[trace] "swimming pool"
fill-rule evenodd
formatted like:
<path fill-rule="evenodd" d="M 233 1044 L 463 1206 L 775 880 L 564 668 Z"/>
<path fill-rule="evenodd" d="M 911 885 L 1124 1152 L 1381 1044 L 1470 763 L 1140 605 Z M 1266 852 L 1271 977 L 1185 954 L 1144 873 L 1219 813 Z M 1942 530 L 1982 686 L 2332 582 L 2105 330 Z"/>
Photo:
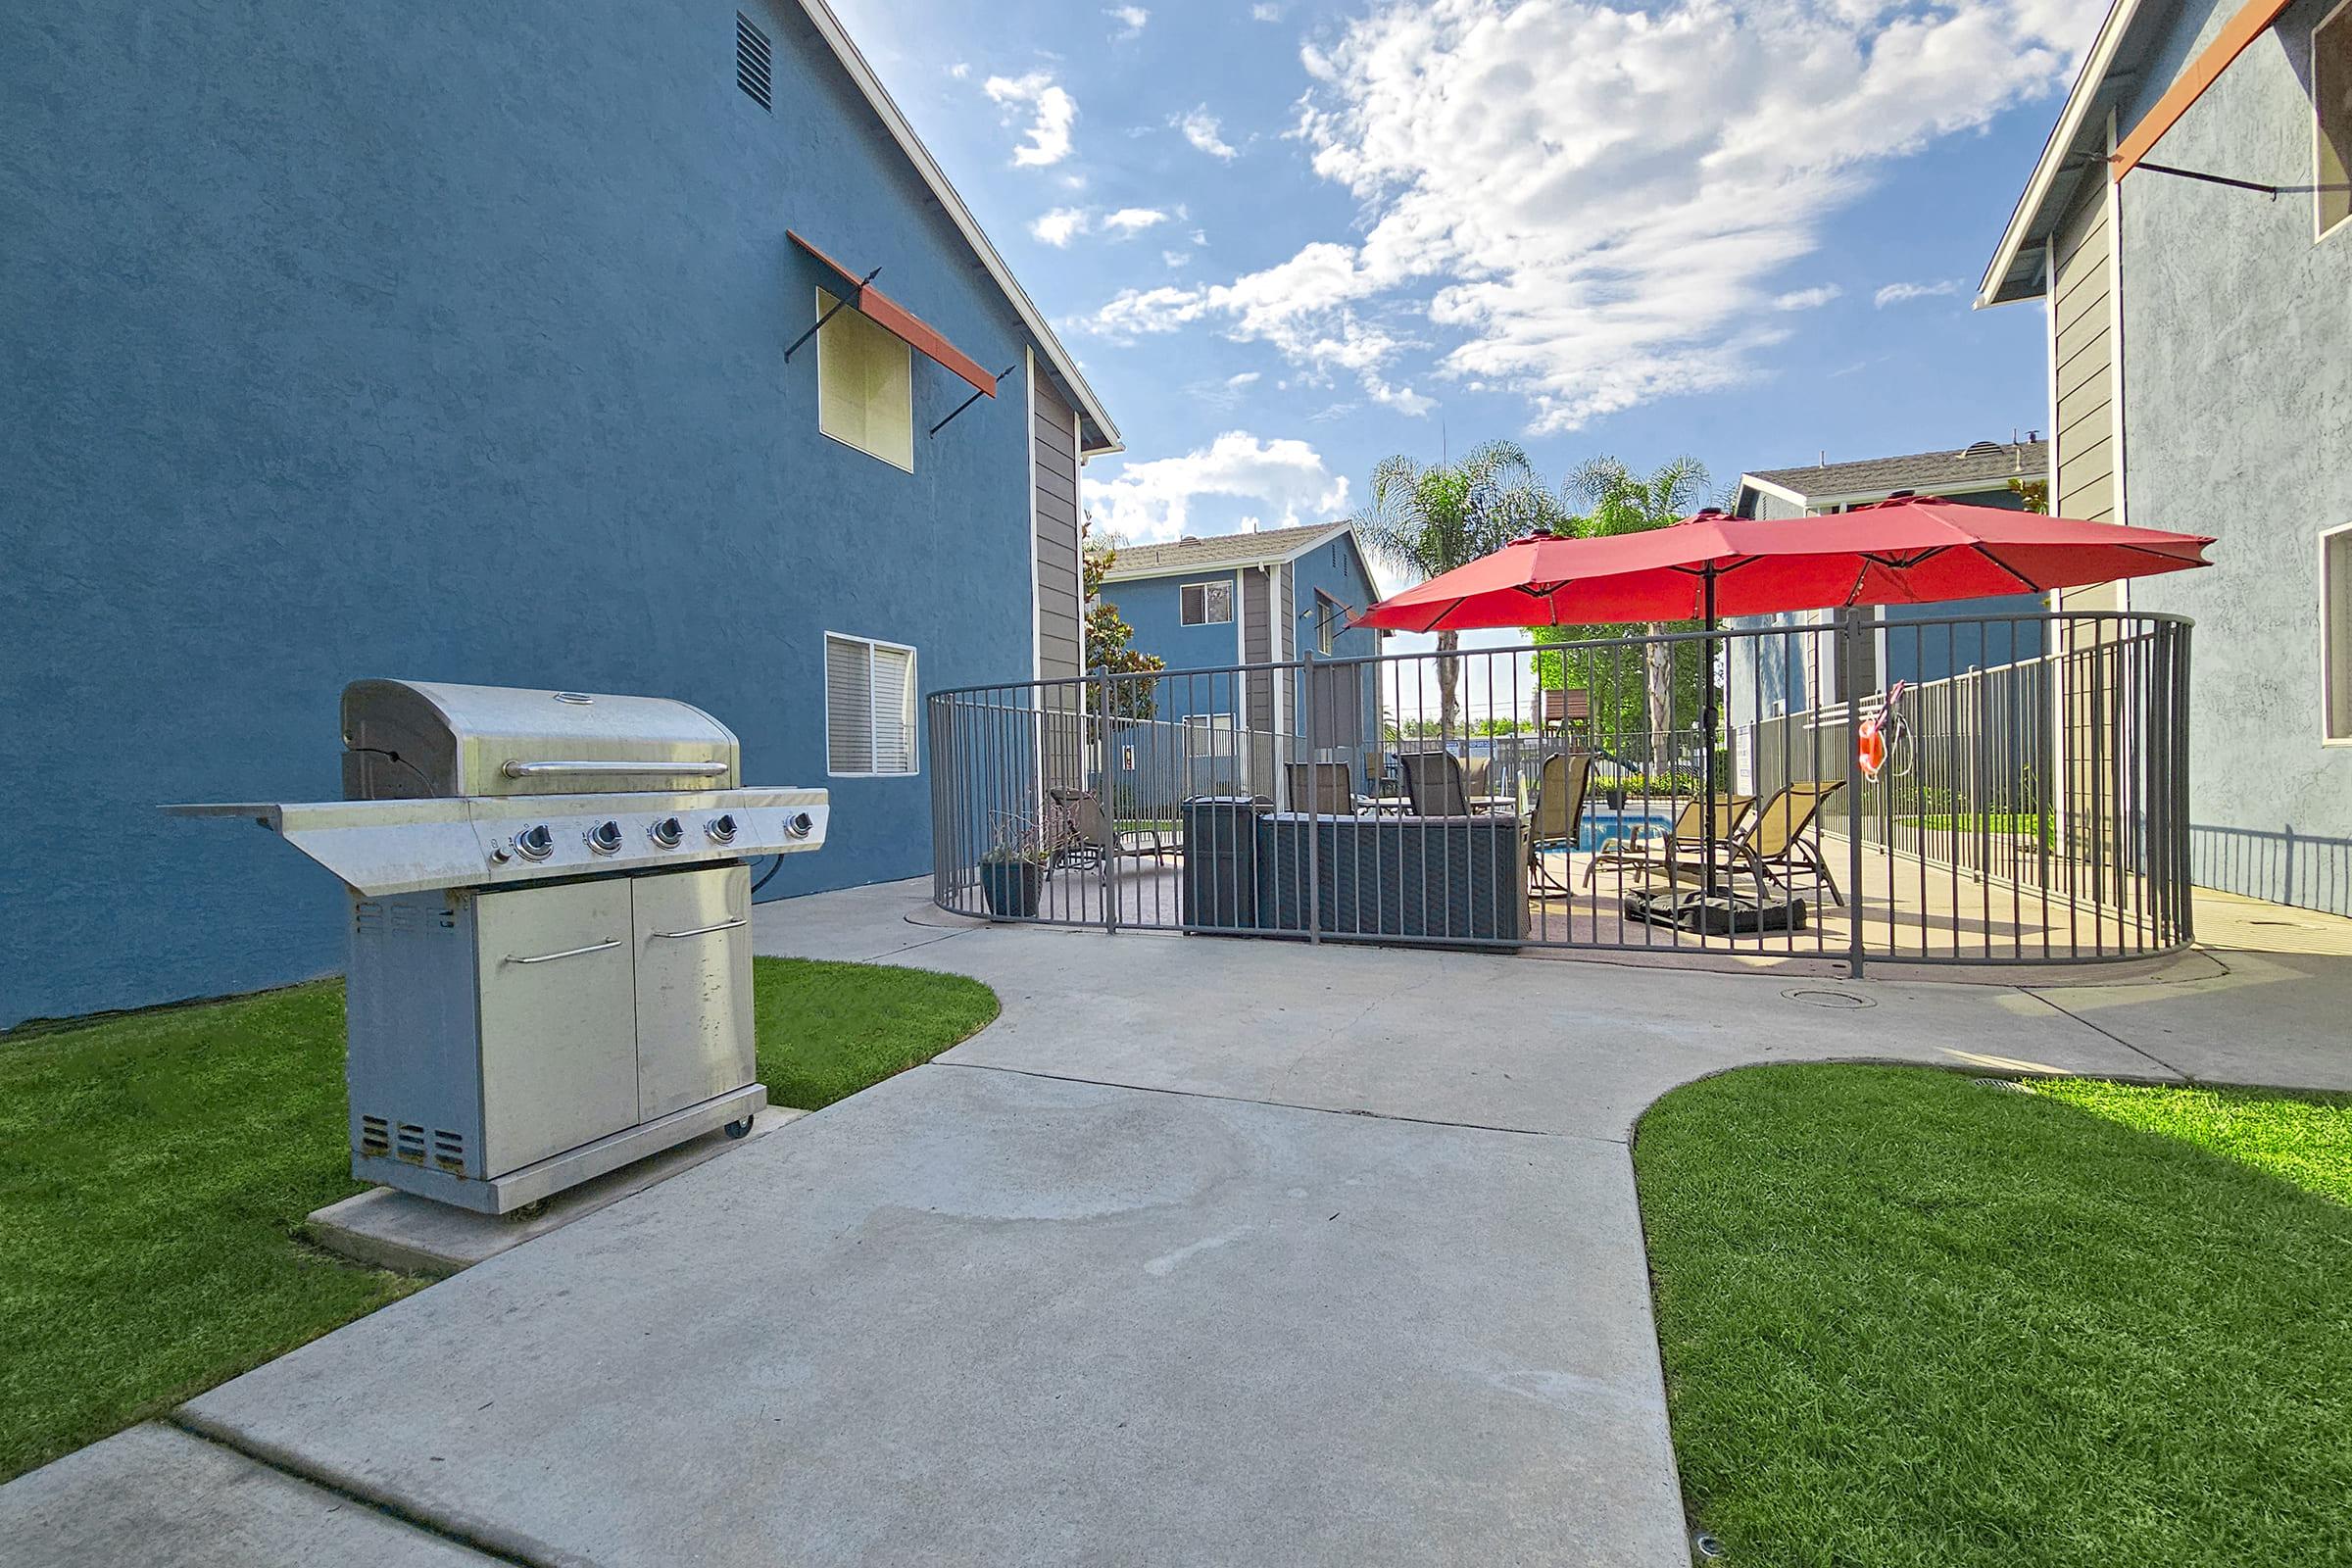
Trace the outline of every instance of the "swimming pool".
<path fill-rule="evenodd" d="M 1661 836 L 1672 821 L 1670 814 L 1630 810 L 1613 810 L 1603 807 L 1594 807 L 1588 809 L 1580 821 L 1576 849 L 1581 852 L 1592 852 L 1612 841 L 1622 843 L 1644 837 Z"/>

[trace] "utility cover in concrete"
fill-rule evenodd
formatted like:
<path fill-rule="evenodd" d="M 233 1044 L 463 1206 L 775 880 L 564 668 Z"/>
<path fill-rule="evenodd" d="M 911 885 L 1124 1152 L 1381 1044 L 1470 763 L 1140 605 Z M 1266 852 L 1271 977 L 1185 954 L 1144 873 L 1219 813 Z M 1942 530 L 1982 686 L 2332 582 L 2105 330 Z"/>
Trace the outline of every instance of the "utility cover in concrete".
<path fill-rule="evenodd" d="M 312 1473 L 529 1556 L 614 1564 L 933 1563 L 1679 1563 L 1686 1558 L 1628 1160 L 1605 1141 L 1418 1124 L 932 1064 L 400 1302 L 193 1401 L 190 1418 Z"/>

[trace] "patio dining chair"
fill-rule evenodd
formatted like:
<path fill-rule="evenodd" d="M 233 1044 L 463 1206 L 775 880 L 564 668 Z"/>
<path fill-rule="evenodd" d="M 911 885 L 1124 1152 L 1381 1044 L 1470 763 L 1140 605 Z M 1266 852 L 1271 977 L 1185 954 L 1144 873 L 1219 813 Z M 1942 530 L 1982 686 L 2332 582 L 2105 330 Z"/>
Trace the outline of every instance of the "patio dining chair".
<path fill-rule="evenodd" d="M 1551 876 L 1543 858 L 1547 851 L 1556 850 L 1565 856 L 1576 848 L 1593 759 L 1588 752 L 1548 754 L 1541 762 L 1531 823 L 1526 838 L 1526 862 L 1530 885 L 1544 893 L 1572 894 L 1573 888 L 1562 878 Z"/>
<path fill-rule="evenodd" d="M 1474 815 L 1461 762 L 1450 752 L 1437 751 L 1399 754 L 1396 761 L 1413 815 L 1426 817 L 1468 817 Z"/>
<path fill-rule="evenodd" d="M 1352 785 L 1353 774 L 1349 764 L 1344 761 L 1286 762 L 1285 779 L 1291 810 L 1333 816 L 1356 814 L 1357 805 Z"/>
<path fill-rule="evenodd" d="M 1048 791 L 1049 806 L 1055 814 L 1049 841 L 1050 866 L 1096 866 L 1120 858 L 1149 858 L 1157 863 L 1170 854 L 1179 853 L 1156 821 L 1123 833 L 1107 815 L 1094 793 L 1078 789 L 1054 788 Z"/>

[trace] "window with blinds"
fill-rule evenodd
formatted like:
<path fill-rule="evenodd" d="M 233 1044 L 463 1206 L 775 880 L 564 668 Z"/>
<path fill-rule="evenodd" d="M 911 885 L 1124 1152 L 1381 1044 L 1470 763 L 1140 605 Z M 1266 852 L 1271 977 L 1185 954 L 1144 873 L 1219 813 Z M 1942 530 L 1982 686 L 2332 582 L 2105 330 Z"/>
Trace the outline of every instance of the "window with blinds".
<path fill-rule="evenodd" d="M 821 288 L 816 291 L 816 309 L 820 319 L 833 311 L 818 332 L 818 409 L 821 433 L 911 473 L 912 466 L 911 351 L 906 343 L 850 306 L 834 312 L 835 297 Z"/>
<path fill-rule="evenodd" d="M 826 724 L 829 773 L 838 776 L 906 775 L 916 773 L 915 704 L 915 650 L 909 647 L 827 633 L 825 641 Z"/>

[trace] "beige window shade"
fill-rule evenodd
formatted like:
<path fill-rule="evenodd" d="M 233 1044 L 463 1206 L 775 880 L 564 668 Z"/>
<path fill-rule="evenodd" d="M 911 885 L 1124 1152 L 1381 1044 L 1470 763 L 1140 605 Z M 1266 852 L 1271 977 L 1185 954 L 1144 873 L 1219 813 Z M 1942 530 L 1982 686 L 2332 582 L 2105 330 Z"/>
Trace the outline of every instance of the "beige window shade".
<path fill-rule="evenodd" d="M 2344 188 L 2352 179 L 2352 7 L 2340 6 L 2313 31 L 2313 91 L 2317 121 L 2318 227 L 2323 234 L 2352 215 L 2352 191 Z"/>
<path fill-rule="evenodd" d="M 911 473 L 912 467 L 911 352 L 906 342 L 850 307 L 835 312 L 818 332 L 819 430 L 824 434 Z M 815 290 L 816 309 L 820 318 L 838 302 L 822 288 Z"/>
<path fill-rule="evenodd" d="M 2323 537 L 2323 633 L 2325 734 L 2329 741 L 2352 741 L 2352 526 Z"/>

